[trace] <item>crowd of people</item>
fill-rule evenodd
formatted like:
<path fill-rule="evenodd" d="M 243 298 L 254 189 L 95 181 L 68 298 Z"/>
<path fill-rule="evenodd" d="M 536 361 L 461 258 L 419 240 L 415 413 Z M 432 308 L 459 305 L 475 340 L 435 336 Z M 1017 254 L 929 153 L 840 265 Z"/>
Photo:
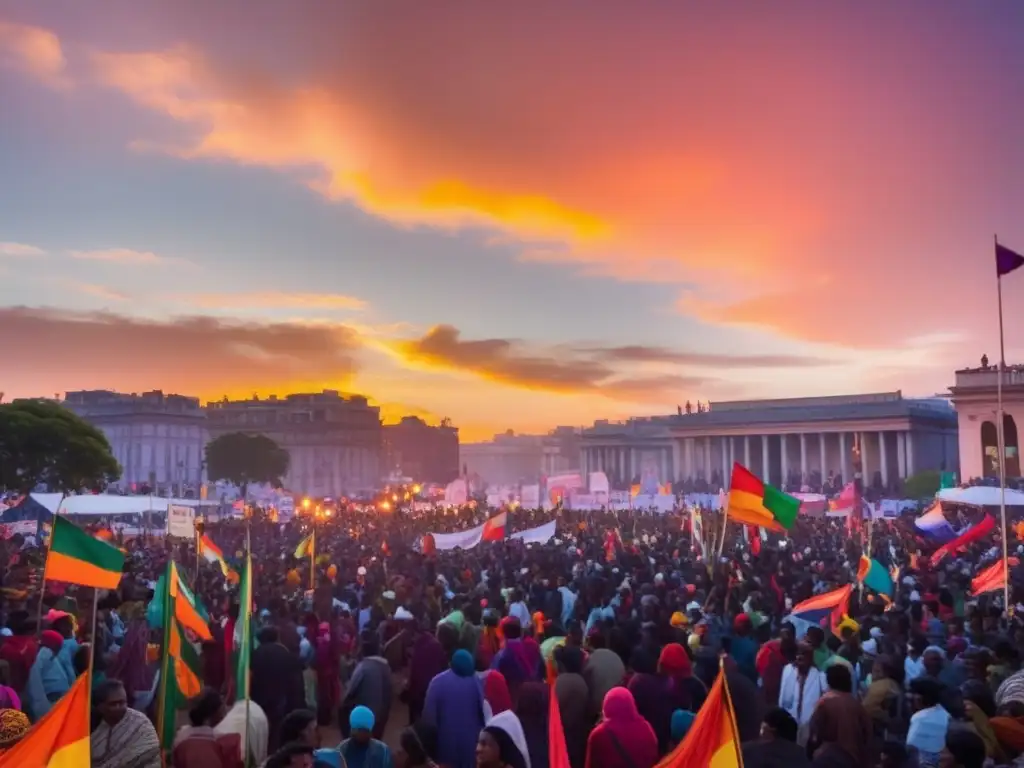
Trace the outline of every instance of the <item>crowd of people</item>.
<path fill-rule="evenodd" d="M 774 533 L 765 542 L 731 524 L 721 549 L 704 557 L 687 509 L 665 514 L 516 510 L 508 515 L 508 528 L 523 531 L 558 517 L 557 535 L 547 543 L 485 542 L 469 550 L 421 551 L 424 533 L 463 530 L 486 519 L 486 509 L 398 509 L 388 516 L 345 507 L 318 523 L 314 557 L 295 558 L 296 544 L 309 533 L 310 520 L 230 522 L 207 526 L 206 533 L 238 568 L 248 534 L 253 556 L 256 646 L 252 653 L 250 701 L 234 691 L 238 586 L 215 565 L 200 563 L 192 542 L 140 538 L 119 542 L 128 554 L 120 588 L 100 596 L 95 636 L 91 636 L 92 590 L 47 582 L 40 601 L 41 551 L 10 540 L 0 547 L 4 602 L 0 650 L 0 751 L 11 748 L 66 693 L 93 659 L 92 765 L 101 768 L 145 768 L 161 765 L 161 747 L 155 727 L 161 632 L 154 631 L 146 612 L 168 558 L 174 558 L 209 612 L 212 641 L 196 644 L 202 660 L 204 689 L 182 714 L 170 757 L 176 767 L 238 768 L 247 744 L 252 765 L 366 768 L 551 768 L 550 697 L 557 698 L 568 764 L 575 768 L 649 768 L 667 760 L 687 737 L 719 673 L 726 680 L 744 765 L 865 767 L 1024 765 L 1024 672 L 1019 670 L 1024 628 L 1002 604 L 1002 591 L 973 596 L 970 581 L 1000 548 L 997 535 L 930 566 L 931 544 L 907 518 L 874 521 L 870 535 L 838 519 L 800 519 L 785 536 Z M 793 605 L 856 580 L 859 560 L 866 552 L 895 575 L 892 595 L 855 588 L 842 624 L 809 625 L 790 615 Z M 1011 583 L 1011 608 L 1024 592 Z M 340 731 L 333 744 L 321 737 Z"/>

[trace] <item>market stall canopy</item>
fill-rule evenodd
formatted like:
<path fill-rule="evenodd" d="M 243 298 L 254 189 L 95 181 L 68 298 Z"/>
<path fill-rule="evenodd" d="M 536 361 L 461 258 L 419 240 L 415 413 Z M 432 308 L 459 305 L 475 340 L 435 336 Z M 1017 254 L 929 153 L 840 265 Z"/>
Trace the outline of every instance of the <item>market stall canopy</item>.
<path fill-rule="evenodd" d="M 966 488 L 947 488 L 939 490 L 937 497 L 941 501 L 972 506 L 999 506 L 1001 502 L 1001 491 L 1000 487 L 984 486 L 971 486 Z M 1005 489 L 1005 505 L 1010 506 L 1024 506 L 1024 492 L 1011 489 Z"/>
<path fill-rule="evenodd" d="M 56 513 L 59 507 L 60 514 L 89 516 L 141 514 L 147 512 L 166 512 L 168 505 L 196 507 L 203 506 L 219 506 L 219 502 L 213 501 L 204 502 L 194 499 L 172 499 L 155 496 L 125 496 L 105 494 L 68 496 L 63 498 L 60 493 L 33 493 L 30 498 L 52 513 Z"/>

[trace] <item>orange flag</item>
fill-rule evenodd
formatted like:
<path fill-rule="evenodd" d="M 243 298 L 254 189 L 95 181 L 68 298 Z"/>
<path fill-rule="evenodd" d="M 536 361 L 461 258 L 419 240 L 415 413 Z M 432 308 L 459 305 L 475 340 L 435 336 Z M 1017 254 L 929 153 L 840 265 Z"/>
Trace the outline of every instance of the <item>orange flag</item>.
<path fill-rule="evenodd" d="M 549 768 L 571 768 L 560 713 L 560 709 L 553 682 L 549 687 L 549 718 L 548 729 L 549 751 Z"/>
<path fill-rule="evenodd" d="M 706 766 L 710 768 L 742 768 L 743 764 L 735 716 L 728 690 L 724 670 L 720 665 L 719 674 L 704 704 L 699 711 L 690 730 L 682 742 L 658 764 L 657 768 L 694 768 Z"/>

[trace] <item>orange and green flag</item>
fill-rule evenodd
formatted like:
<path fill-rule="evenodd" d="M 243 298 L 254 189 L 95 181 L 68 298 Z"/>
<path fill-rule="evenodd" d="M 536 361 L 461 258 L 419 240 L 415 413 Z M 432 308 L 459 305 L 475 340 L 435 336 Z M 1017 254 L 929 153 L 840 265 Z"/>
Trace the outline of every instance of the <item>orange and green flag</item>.
<path fill-rule="evenodd" d="M 728 499 L 727 512 L 729 522 L 733 522 L 759 526 L 777 531 L 791 528 L 795 522 L 799 512 L 800 500 L 762 481 L 739 463 L 734 463 Z"/>
<path fill-rule="evenodd" d="M 677 747 L 658 764 L 655 768 L 695 768 L 699 767 L 718 768 L 742 768 L 743 762 L 735 715 L 723 670 L 720 666 L 718 677 L 685 738 Z"/>
<path fill-rule="evenodd" d="M 164 576 L 161 580 L 163 591 L 160 597 L 165 608 L 169 606 L 171 610 L 165 610 L 166 622 L 164 629 L 163 649 L 157 713 L 157 729 L 163 751 L 169 751 L 172 747 L 176 732 L 176 719 L 178 710 L 184 708 L 190 699 L 202 692 L 200 657 L 185 635 L 182 625 L 178 617 L 181 605 L 187 598 L 174 586 L 179 579 L 175 563 L 171 561 Z"/>
<path fill-rule="evenodd" d="M 118 548 L 96 538 L 59 515 L 53 518 L 50 544 L 45 566 L 44 579 L 103 589 L 117 589 L 121 579 L 125 556 Z"/>
<path fill-rule="evenodd" d="M 90 744 L 90 708 L 91 674 L 87 671 L 81 675 L 72 687 L 39 722 L 34 725 L 24 738 L 8 751 L 0 755 L 0 768 L 78 768 L 91 765 Z"/>

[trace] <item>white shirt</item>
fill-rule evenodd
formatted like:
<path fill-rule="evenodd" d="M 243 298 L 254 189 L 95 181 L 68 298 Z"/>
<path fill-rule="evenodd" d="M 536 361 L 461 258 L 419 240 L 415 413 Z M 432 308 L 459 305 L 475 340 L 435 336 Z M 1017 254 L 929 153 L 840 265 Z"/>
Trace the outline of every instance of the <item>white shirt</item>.
<path fill-rule="evenodd" d="M 827 690 L 827 686 L 824 674 L 814 667 L 809 670 L 803 684 L 802 701 L 800 695 L 800 682 L 798 673 L 795 665 L 789 663 L 784 669 L 781 680 L 779 706 L 787 711 L 797 722 L 798 726 L 808 724 L 818 701 Z"/>
<path fill-rule="evenodd" d="M 509 616 L 517 618 L 521 626 L 524 631 L 528 630 L 532 625 L 532 618 L 526 605 L 522 602 L 515 602 L 510 605 L 508 611 Z"/>

